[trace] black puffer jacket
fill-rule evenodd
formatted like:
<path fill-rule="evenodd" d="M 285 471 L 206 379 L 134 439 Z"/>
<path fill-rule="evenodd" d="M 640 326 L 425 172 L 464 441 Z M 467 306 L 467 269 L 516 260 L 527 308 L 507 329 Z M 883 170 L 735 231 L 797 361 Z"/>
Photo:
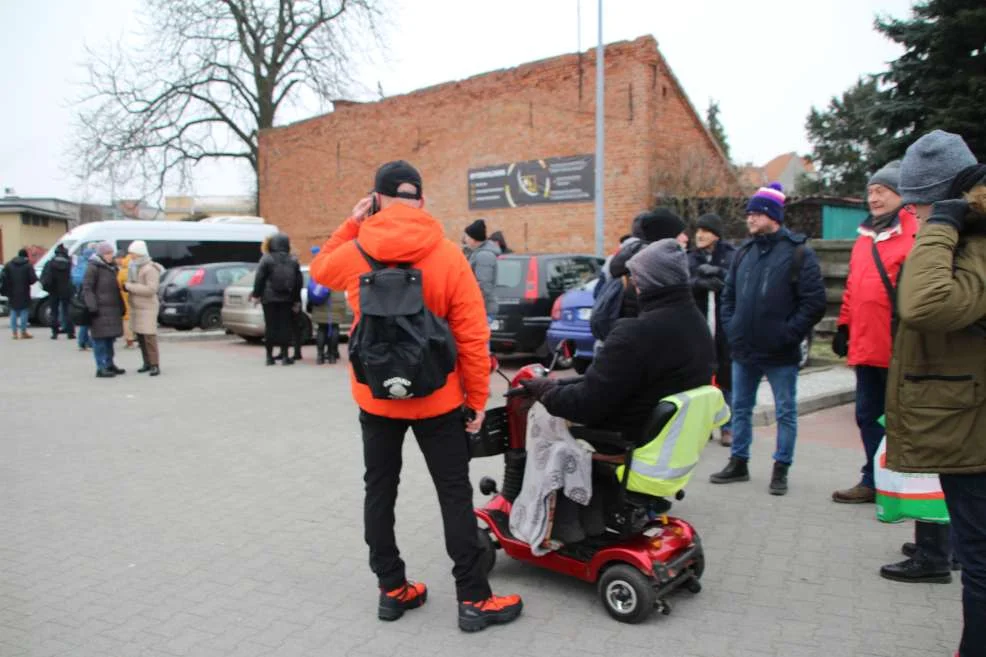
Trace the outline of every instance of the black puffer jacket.
<path fill-rule="evenodd" d="M 52 298 L 61 301 L 66 301 L 71 298 L 73 291 L 71 277 L 72 261 L 63 249 L 57 249 L 55 255 L 44 267 L 41 278 L 42 284 L 45 285 L 45 289 Z"/>
<path fill-rule="evenodd" d="M 641 311 L 638 317 L 618 320 L 580 383 L 550 387 L 540 400 L 551 414 L 583 424 L 623 432 L 635 439 L 657 404 L 663 397 L 711 383 L 715 365 L 715 353 L 711 335 L 695 304 L 690 286 L 665 287 L 639 297 Z"/>
<path fill-rule="evenodd" d="M 279 232 L 270 239 L 269 248 L 270 252 L 261 258 L 256 274 L 253 295 L 264 303 L 300 303 L 303 284 L 303 277 L 297 259 L 290 254 L 290 242 L 288 236 Z M 293 270 L 294 282 L 290 291 L 278 291 L 272 283 L 275 276 L 287 276 L 286 270 Z"/>
<path fill-rule="evenodd" d="M 30 288 L 37 280 L 34 268 L 26 257 L 18 256 L 3 266 L 3 282 L 0 294 L 8 298 L 8 304 L 12 310 L 23 310 L 30 307 Z"/>

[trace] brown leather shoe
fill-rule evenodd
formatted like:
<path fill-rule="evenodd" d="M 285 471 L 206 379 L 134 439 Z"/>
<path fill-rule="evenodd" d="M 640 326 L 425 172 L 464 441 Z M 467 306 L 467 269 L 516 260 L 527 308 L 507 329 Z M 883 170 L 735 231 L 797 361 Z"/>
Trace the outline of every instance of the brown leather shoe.
<path fill-rule="evenodd" d="M 727 429 L 722 429 L 720 437 L 720 444 L 724 446 L 731 446 L 733 442 L 733 435 L 731 430 Z"/>
<path fill-rule="evenodd" d="M 33 339 L 33 335 L 29 334 L 26 330 L 21 332 L 21 339 Z"/>
<path fill-rule="evenodd" d="M 848 504 L 863 504 L 875 502 L 875 489 L 860 484 L 850 488 L 833 492 L 832 497 L 833 501 L 837 503 Z"/>

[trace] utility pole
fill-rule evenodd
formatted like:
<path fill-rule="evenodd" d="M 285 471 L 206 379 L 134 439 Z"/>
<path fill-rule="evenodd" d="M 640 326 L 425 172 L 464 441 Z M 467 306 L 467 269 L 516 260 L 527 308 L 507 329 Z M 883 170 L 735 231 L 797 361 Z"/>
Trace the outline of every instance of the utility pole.
<path fill-rule="evenodd" d="M 598 39 L 596 64 L 596 137 L 595 176 L 595 251 L 597 256 L 602 257 L 604 253 L 604 147 L 605 143 L 604 124 L 604 53 L 603 30 L 603 0 L 598 0 Z"/>

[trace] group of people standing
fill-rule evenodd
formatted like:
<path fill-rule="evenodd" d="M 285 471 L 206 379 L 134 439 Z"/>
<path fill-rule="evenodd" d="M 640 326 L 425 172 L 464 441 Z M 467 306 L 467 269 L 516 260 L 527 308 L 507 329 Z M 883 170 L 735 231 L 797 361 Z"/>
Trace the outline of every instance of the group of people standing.
<path fill-rule="evenodd" d="M 96 378 L 112 378 L 126 373 L 115 363 L 115 340 L 128 334 L 128 343 L 137 342 L 144 362 L 137 372 L 156 376 L 160 374 L 159 352 L 157 340 L 158 288 L 163 267 L 151 260 L 145 242 L 138 240 L 130 243 L 126 253 L 116 254 L 112 242 L 91 243 L 82 249 L 74 265 L 64 245 L 56 246 L 53 256 L 44 267 L 39 281 L 49 296 L 51 307 L 51 339 L 55 341 L 62 332 L 71 340 L 77 340 L 80 351 L 92 349 L 96 363 Z M 32 338 L 26 329 L 30 305 L 30 288 L 38 279 L 23 250 L 21 254 L 4 267 L 2 292 L 10 301 L 12 338 L 17 339 Z"/>
<path fill-rule="evenodd" d="M 986 354 L 986 171 L 960 136 L 935 129 L 910 145 L 902 161 L 889 162 L 869 179 L 866 191 L 869 214 L 859 228 L 832 348 L 854 368 L 856 379 L 856 416 L 865 456 L 858 483 L 832 493 L 834 503 L 863 504 L 876 502 L 875 463 L 879 445 L 886 435 L 886 468 L 900 473 L 938 473 L 951 524 L 917 521 L 914 540 L 900 547 L 907 559 L 881 567 L 880 576 L 896 581 L 948 583 L 953 569 L 962 569 L 964 626 L 958 657 L 986 657 L 986 508 L 986 403 L 983 396 Z M 752 237 L 737 249 L 722 242 L 722 221 L 711 215 L 700 216 L 691 258 L 691 280 L 699 306 L 708 316 L 717 341 L 717 384 L 732 391 L 733 428 L 730 462 L 724 470 L 711 476 L 714 484 L 749 480 L 750 413 L 761 376 L 766 376 L 775 395 L 778 430 L 770 493 L 783 494 L 794 451 L 797 424 L 796 391 L 798 344 L 824 313 L 825 294 L 817 259 L 805 240 L 783 228 L 783 192 L 775 185 L 758 190 L 747 206 L 747 226 Z"/>

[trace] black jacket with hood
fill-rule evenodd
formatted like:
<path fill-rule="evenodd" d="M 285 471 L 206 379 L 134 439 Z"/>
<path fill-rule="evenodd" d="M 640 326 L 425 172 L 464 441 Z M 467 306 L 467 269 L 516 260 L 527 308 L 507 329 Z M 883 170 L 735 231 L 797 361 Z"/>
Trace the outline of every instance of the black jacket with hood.
<path fill-rule="evenodd" d="M 278 233 L 271 238 L 269 244 L 269 252 L 261 258 L 256 274 L 253 295 L 264 303 L 300 303 L 303 284 L 303 277 L 297 259 L 290 254 L 290 240 L 286 234 Z M 294 283 L 290 292 L 276 291 L 271 283 L 273 277 L 279 275 L 283 276 L 288 274 L 289 269 L 293 270 Z"/>

